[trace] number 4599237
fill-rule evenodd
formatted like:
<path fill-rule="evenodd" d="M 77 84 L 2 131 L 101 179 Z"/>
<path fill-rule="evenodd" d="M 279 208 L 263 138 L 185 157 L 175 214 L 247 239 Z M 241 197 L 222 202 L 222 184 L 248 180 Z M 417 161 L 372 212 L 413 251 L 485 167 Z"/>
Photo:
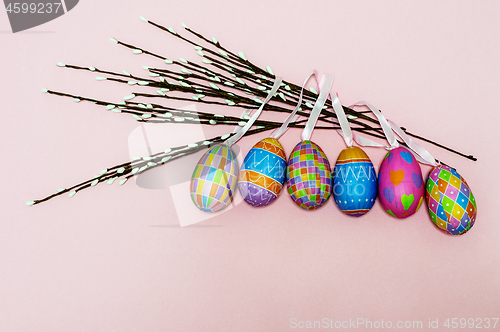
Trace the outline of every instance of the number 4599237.
<path fill-rule="evenodd" d="M 10 14 L 11 13 L 19 14 L 17 13 L 36 13 L 41 14 L 48 13 L 46 14 L 54 13 L 58 13 L 62 3 L 38 3 L 32 2 L 30 3 L 9 3 L 5 10 Z"/>
<path fill-rule="evenodd" d="M 469 319 L 463 318 L 449 318 L 445 321 L 444 326 L 448 328 L 467 328 L 465 327 L 472 328 L 495 328 L 500 318 L 475 318 L 477 319 L 471 318 L 467 318 Z"/>

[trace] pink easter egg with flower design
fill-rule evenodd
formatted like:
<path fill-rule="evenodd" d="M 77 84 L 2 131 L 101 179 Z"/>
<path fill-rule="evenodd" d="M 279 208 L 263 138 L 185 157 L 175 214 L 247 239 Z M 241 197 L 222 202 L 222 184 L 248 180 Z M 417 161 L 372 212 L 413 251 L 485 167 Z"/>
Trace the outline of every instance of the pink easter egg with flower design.
<path fill-rule="evenodd" d="M 378 192 L 379 199 L 382 206 L 386 212 L 398 218 L 406 218 L 414 214 L 420 207 L 424 199 L 425 188 L 419 163 L 408 149 L 403 147 L 399 147 L 388 152 L 384 158 L 379 171 Z"/>

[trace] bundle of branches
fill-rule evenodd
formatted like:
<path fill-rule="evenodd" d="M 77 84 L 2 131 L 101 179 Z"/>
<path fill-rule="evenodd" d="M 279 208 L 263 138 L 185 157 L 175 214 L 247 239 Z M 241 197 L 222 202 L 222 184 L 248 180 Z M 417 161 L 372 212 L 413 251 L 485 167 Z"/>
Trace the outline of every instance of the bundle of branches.
<path fill-rule="evenodd" d="M 201 64 L 181 58 L 174 60 L 139 47 L 111 38 L 112 42 L 132 50 L 134 54 L 146 55 L 162 60 L 162 67 L 142 66 L 148 73 L 147 77 L 133 75 L 127 71 L 117 72 L 102 70 L 93 66 L 85 67 L 57 62 L 58 67 L 99 73 L 95 80 L 102 81 L 110 81 L 131 86 L 139 86 L 151 89 L 150 93 L 134 92 L 123 97 L 123 101 L 117 102 L 96 99 L 47 89 L 41 91 L 54 95 L 72 98 L 76 102 L 87 101 L 103 107 L 109 111 L 131 115 L 136 121 L 150 123 L 176 123 L 206 125 L 244 126 L 249 116 L 224 115 L 205 112 L 185 110 L 168 106 L 168 101 L 172 100 L 211 105 L 225 106 L 232 110 L 239 109 L 257 109 L 271 90 L 275 76 L 269 65 L 264 69 L 250 62 L 243 52 L 233 52 L 227 49 L 215 38 L 209 39 L 182 24 L 186 32 L 191 35 L 192 40 L 182 36 L 172 28 L 163 26 L 148 20 L 141 16 L 141 20 L 193 46 L 198 55 L 201 56 Z M 28 207 L 64 194 L 73 197 L 77 192 L 104 182 L 112 185 L 117 179 L 121 186 L 130 178 L 164 164 L 223 142 L 235 133 L 230 133 L 176 147 L 168 147 L 163 151 L 137 158 L 103 170 L 92 178 L 67 188 L 60 188 L 57 192 L 42 199 L 27 202 Z M 264 110 L 270 112 L 290 113 L 298 103 L 302 87 L 294 83 L 283 80 L 279 89 L 269 103 L 265 105 Z M 353 130 L 381 139 L 385 139 L 384 133 L 376 118 L 371 117 L 369 111 L 357 111 L 343 105 L 346 114 Z M 310 110 L 319 94 L 313 87 L 303 91 L 303 99 L 297 114 L 302 117 L 288 126 L 294 128 L 303 128 Z M 335 112 L 325 106 L 316 129 L 336 130 L 340 128 Z M 258 119 L 246 136 L 278 128 L 282 123 Z M 401 129 L 408 135 L 422 140 L 471 160 L 476 160 L 473 156 L 464 154 L 433 141 Z"/>

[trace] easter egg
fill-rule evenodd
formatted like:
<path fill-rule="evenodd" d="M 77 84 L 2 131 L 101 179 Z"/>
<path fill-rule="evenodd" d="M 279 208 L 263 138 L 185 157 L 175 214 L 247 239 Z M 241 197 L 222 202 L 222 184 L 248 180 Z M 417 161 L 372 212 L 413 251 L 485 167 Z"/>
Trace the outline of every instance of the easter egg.
<path fill-rule="evenodd" d="M 358 217 L 363 215 L 371 209 L 375 202 L 377 195 L 377 178 L 374 167 L 371 161 L 364 151 L 358 147 L 351 146 L 343 149 L 339 155 L 332 174 L 333 184 L 333 197 L 335 202 L 341 211 L 350 216 Z"/>
<path fill-rule="evenodd" d="M 196 166 L 191 179 L 190 188 L 192 202 L 201 210 L 207 212 L 216 212 L 223 209 L 229 205 L 232 200 L 237 186 L 238 176 L 238 165 L 236 156 L 232 150 L 225 145 L 218 145 L 209 149 L 202 157 Z"/>
<path fill-rule="evenodd" d="M 321 207 L 328 199 L 331 193 L 332 182 L 330 165 L 328 160 L 322 149 L 314 143 L 308 140 L 306 140 L 297 144 L 290 155 L 287 168 L 287 182 L 288 192 L 295 203 L 303 209 L 312 210 Z"/>
<path fill-rule="evenodd" d="M 276 199 L 281 191 L 285 180 L 286 160 L 286 156 L 283 148 L 279 141 L 273 138 L 265 138 L 254 145 L 245 158 L 239 174 L 239 178 L 238 187 L 241 195 L 248 204 L 258 207 L 267 205 Z"/>
<path fill-rule="evenodd" d="M 477 212 L 476 201 L 465 179 L 458 174 L 454 169 L 444 165 L 434 166 L 430 172 L 427 180 L 426 189 L 426 200 L 430 215 L 432 220 L 440 229 L 449 234 L 456 235 L 461 235 L 468 231 L 475 223 Z"/>
<path fill-rule="evenodd" d="M 398 218 L 406 218 L 412 215 L 418 210 L 422 203 L 424 198 L 424 186 L 420 166 L 418 162 L 409 150 L 403 147 L 399 147 L 388 152 L 384 158 L 379 171 L 378 195 L 381 204 L 385 211 Z"/>

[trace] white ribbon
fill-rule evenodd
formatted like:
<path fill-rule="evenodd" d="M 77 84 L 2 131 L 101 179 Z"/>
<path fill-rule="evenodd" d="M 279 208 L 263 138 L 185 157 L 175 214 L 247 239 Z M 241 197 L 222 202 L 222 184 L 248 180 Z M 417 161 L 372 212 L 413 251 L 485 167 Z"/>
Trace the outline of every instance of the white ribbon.
<path fill-rule="evenodd" d="M 302 141 L 310 140 L 313 130 L 321 112 L 328 96 L 330 91 L 333 84 L 334 76 L 330 74 L 324 74 L 321 79 L 319 88 L 320 90 L 319 96 L 316 101 L 310 114 L 306 125 L 302 132 Z"/>
<path fill-rule="evenodd" d="M 337 130 L 338 134 L 344 139 L 347 146 L 352 146 L 355 141 L 359 146 L 379 147 L 388 148 L 387 146 L 371 140 L 351 130 L 349 122 L 346 117 L 345 113 L 337 94 L 328 90 L 328 99 L 330 99 L 338 120 L 342 130 Z M 302 102 L 303 91 L 306 84 L 313 74 L 317 82 L 317 71 L 313 70 L 308 76 L 303 83 L 298 104 L 280 128 L 273 132 L 270 137 L 277 139 L 287 131 L 289 123 L 296 120 L 292 120 Z M 358 104 L 349 107 L 358 106 L 364 106 L 371 107 L 376 115 L 381 119 L 383 123 L 386 123 L 385 119 L 377 109 L 370 105 L 365 104 L 363 101 Z M 391 136 L 392 132 L 388 123 L 386 127 L 387 131 Z M 398 143 L 393 134 L 392 136 L 394 137 L 393 143 L 397 148 Z M 318 90 L 323 92 L 323 87 L 319 87 Z"/>
<path fill-rule="evenodd" d="M 366 106 L 372 111 L 379 121 L 379 122 L 388 141 L 392 148 L 396 148 L 399 147 L 399 143 L 396 138 L 393 132 L 391 127 L 386 119 L 379 110 L 370 104 L 364 101 L 361 101 L 357 103 L 350 106 L 350 108 L 352 108 L 358 106 Z"/>
<path fill-rule="evenodd" d="M 352 131 L 351 129 L 343 108 L 337 94 L 328 90 L 328 97 L 332 102 L 332 106 L 338 118 L 341 130 L 337 130 L 338 134 L 345 140 L 347 146 L 352 146 L 355 141 L 359 146 L 382 147 L 387 148 L 385 145 L 375 142 Z M 281 127 L 273 132 L 270 137 L 278 139 L 282 135 L 288 130 L 288 126 L 290 122 L 295 121 L 294 117 L 296 118 L 295 114 L 302 102 L 303 91 L 306 84 L 313 74 L 317 82 L 317 71 L 313 70 L 308 76 L 303 83 L 298 104 L 297 105 L 294 110 L 285 121 Z M 317 88 L 321 92 L 323 87 Z M 375 112 L 377 112 L 381 115 L 379 111 L 375 109 Z M 394 139 L 395 144 L 399 143 Z M 389 128 L 388 132 L 392 133 Z"/>
<path fill-rule="evenodd" d="M 245 109 L 240 117 L 241 119 L 246 120 L 246 116 L 249 116 L 252 111 L 252 109 Z M 233 131 L 233 133 L 235 133 L 241 130 L 242 127 L 238 125 L 236 125 Z"/>
<path fill-rule="evenodd" d="M 357 132 L 352 131 L 353 139 L 358 145 L 365 147 L 379 147 L 388 149 L 392 149 L 392 147 L 388 146 L 378 143 L 358 134 Z M 343 133 L 341 130 L 337 130 L 338 134 L 343 137 L 344 137 Z"/>
<path fill-rule="evenodd" d="M 270 136 L 272 138 L 278 139 L 288 130 L 288 126 L 291 122 L 295 122 L 298 117 L 296 114 L 302 103 L 303 93 L 305 86 L 311 77 L 314 76 L 315 79 L 318 86 L 317 75 L 318 75 L 316 70 L 313 70 L 307 77 L 304 82 L 302 86 L 299 98 L 299 100 L 295 108 L 292 112 L 286 119 L 285 121 L 280 128 L 276 129 Z"/>
<path fill-rule="evenodd" d="M 337 130 L 340 136 L 342 136 L 345 141 L 347 146 L 352 146 L 354 141 L 362 146 L 385 147 L 387 146 L 380 144 L 351 131 L 351 129 L 343 108 L 337 94 L 326 90 L 328 95 L 327 98 L 331 100 L 333 108 L 339 121 L 342 130 Z M 296 113 L 302 103 L 303 91 L 307 83 L 312 76 L 317 80 L 318 75 L 316 70 L 313 70 L 306 78 L 302 86 L 298 103 L 295 108 L 285 121 L 282 126 L 273 132 L 270 137 L 277 139 L 283 135 L 288 129 L 288 125 L 297 118 Z M 320 92 L 325 91 L 323 85 L 317 88 Z M 323 84 L 326 84 L 326 82 L 322 79 Z M 332 85 L 333 83 L 333 75 L 332 77 Z"/>
<path fill-rule="evenodd" d="M 439 165 L 438 164 L 429 152 L 415 142 L 398 126 L 394 123 L 388 119 L 389 124 L 390 124 L 393 131 L 397 133 L 400 138 L 406 143 L 408 147 L 414 154 L 414 155 L 419 162 L 433 166 Z"/>
<path fill-rule="evenodd" d="M 225 141 L 225 143 L 229 148 L 238 141 L 244 135 L 257 119 L 260 115 L 265 105 L 274 95 L 279 88 L 281 84 L 282 80 L 280 77 L 276 77 L 275 81 L 271 89 L 266 98 L 258 109 L 241 130 L 240 130 L 234 135 Z"/>
<path fill-rule="evenodd" d="M 332 104 L 334 110 L 342 130 L 337 130 L 344 139 L 347 146 L 350 147 L 353 145 L 353 134 L 351 130 L 350 126 L 345 114 L 344 110 L 336 93 L 330 92 L 330 96 Z"/>
<path fill-rule="evenodd" d="M 394 122 L 387 120 L 377 108 L 370 104 L 364 101 L 359 102 L 350 106 L 349 108 L 364 106 L 368 107 L 377 118 L 389 144 L 389 147 L 371 140 L 352 131 L 340 101 L 336 93 L 330 92 L 331 88 L 333 84 L 334 76 L 330 74 L 324 74 L 319 85 L 319 95 L 311 112 L 307 123 L 302 133 L 302 140 L 310 140 L 312 132 L 327 99 L 331 99 L 332 106 L 339 122 L 341 129 L 337 131 L 343 138 L 348 147 L 352 146 L 355 141 L 359 146 L 379 147 L 383 147 L 387 149 L 393 149 L 400 146 L 394 133 L 396 133 L 406 144 L 409 149 L 420 163 L 436 166 L 437 163 L 430 153 L 415 142 L 398 126 Z M 289 123 L 296 120 L 296 113 L 302 103 L 303 91 L 306 84 L 313 75 L 317 81 L 317 73 L 314 69 L 303 83 L 298 103 L 293 112 L 287 118 L 281 127 L 274 131 L 270 136 L 277 139 L 287 131 Z"/>
<path fill-rule="evenodd" d="M 391 149 L 399 147 L 399 143 L 396 138 L 395 133 L 405 142 L 408 148 L 419 162 L 425 164 L 433 166 L 439 165 L 438 164 L 429 152 L 415 142 L 398 126 L 393 122 L 385 118 L 380 111 L 373 106 L 363 101 L 362 101 L 350 106 L 350 108 L 358 106 L 365 106 L 369 108 L 375 115 L 378 119 L 387 139 L 391 146 L 385 148 Z"/>

